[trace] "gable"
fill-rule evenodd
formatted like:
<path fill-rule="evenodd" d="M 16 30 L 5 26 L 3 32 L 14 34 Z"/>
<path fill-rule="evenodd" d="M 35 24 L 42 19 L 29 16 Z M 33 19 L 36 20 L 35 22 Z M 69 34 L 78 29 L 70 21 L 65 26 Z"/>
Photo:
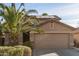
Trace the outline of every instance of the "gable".
<path fill-rule="evenodd" d="M 70 31 L 74 30 L 74 28 L 65 24 L 58 21 L 48 21 L 39 26 L 45 31 Z"/>
<path fill-rule="evenodd" d="M 65 25 L 60 23 L 54 22 L 54 28 L 55 26 L 54 30 L 59 31 L 63 31 L 61 30 L 66 31 L 70 31 L 74 30 L 70 28 Z"/>

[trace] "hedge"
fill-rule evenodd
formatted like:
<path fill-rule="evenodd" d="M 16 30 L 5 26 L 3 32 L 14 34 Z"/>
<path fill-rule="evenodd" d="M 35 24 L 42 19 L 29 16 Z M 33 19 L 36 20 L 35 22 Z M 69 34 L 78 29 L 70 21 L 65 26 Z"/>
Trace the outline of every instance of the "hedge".
<path fill-rule="evenodd" d="M 32 51 L 31 48 L 30 48 L 26 46 L 12 46 L 14 47 L 10 46 L 0 46 L 0 56 L 31 56 L 32 55 Z"/>

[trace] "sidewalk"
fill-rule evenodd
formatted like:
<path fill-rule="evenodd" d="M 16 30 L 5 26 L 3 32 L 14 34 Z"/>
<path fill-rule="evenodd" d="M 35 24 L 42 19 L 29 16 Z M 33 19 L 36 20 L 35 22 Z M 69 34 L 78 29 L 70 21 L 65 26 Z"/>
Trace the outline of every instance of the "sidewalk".
<path fill-rule="evenodd" d="M 60 56 L 58 54 L 54 52 L 55 53 L 51 53 L 42 55 L 39 56 Z"/>

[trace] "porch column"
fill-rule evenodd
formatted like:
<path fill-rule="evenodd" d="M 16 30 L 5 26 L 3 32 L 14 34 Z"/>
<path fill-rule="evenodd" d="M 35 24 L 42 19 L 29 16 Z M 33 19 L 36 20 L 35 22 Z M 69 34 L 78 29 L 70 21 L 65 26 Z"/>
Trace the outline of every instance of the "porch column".
<path fill-rule="evenodd" d="M 32 46 L 33 49 L 35 46 L 35 33 L 30 33 L 30 40 L 32 43 L 33 48 Z"/>
<path fill-rule="evenodd" d="M 18 38 L 19 44 L 22 45 L 23 43 L 23 33 L 21 33 Z"/>
<path fill-rule="evenodd" d="M 9 34 L 10 33 L 5 33 L 4 45 L 8 45 L 9 41 L 9 36 L 8 38 Z"/>
<path fill-rule="evenodd" d="M 70 33 L 70 38 L 69 42 L 70 40 L 69 44 L 70 42 L 69 46 L 71 49 L 74 45 L 74 38 L 72 33 Z"/>

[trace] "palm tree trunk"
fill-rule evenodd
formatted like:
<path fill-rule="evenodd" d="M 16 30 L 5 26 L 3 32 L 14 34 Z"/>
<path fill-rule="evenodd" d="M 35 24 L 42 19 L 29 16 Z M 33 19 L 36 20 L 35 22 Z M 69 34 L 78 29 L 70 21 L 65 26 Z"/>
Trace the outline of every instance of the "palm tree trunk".
<path fill-rule="evenodd" d="M 23 43 L 23 34 L 21 33 L 15 38 L 11 37 L 11 33 L 6 33 L 5 38 L 4 45 L 13 45 L 11 46 L 18 45 L 22 45 Z"/>
<path fill-rule="evenodd" d="M 8 45 L 9 41 L 9 33 L 5 33 L 5 36 L 4 45 Z"/>

